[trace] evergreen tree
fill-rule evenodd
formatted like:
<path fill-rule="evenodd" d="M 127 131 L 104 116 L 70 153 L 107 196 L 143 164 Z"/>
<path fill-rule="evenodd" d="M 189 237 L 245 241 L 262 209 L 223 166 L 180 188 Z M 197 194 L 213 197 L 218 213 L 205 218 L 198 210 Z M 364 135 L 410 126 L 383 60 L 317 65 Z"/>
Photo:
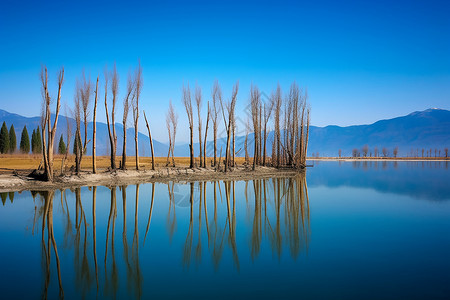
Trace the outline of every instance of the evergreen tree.
<path fill-rule="evenodd" d="M 36 130 L 36 153 L 42 153 L 42 140 L 39 125 Z"/>
<path fill-rule="evenodd" d="M 3 122 L 0 133 L 0 153 L 4 154 L 8 153 L 9 149 L 9 135 L 7 127 L 5 122 Z"/>
<path fill-rule="evenodd" d="M 31 140 L 31 150 L 34 155 L 36 152 L 36 133 L 34 128 L 32 133 Z"/>
<path fill-rule="evenodd" d="M 75 136 L 73 146 L 73 154 L 76 154 L 77 148 L 76 149 L 77 145 L 81 150 L 82 148 L 82 144 L 80 140 L 79 139 L 77 134 L 75 134 Z"/>
<path fill-rule="evenodd" d="M 9 146 L 10 144 L 9 151 L 10 153 L 14 153 L 16 151 L 17 147 L 17 143 L 16 136 L 15 132 L 14 125 L 12 124 L 9 131 L 9 137 L 10 141 Z"/>
<path fill-rule="evenodd" d="M 59 142 L 58 153 L 61 154 L 65 154 L 66 152 L 66 146 L 63 139 L 63 135 L 61 134 L 60 140 Z"/>
<path fill-rule="evenodd" d="M 22 131 L 20 145 L 20 151 L 23 153 L 29 153 L 30 151 L 30 141 L 26 126 L 25 125 Z M 35 134 L 34 130 L 33 132 L 33 136 Z"/>

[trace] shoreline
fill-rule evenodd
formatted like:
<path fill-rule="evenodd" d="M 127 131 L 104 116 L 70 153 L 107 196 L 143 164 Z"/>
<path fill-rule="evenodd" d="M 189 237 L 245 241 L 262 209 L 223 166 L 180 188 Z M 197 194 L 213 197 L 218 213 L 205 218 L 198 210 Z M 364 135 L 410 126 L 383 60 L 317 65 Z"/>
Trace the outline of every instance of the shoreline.
<path fill-rule="evenodd" d="M 381 157 L 376 158 L 374 157 L 369 157 L 365 158 L 361 157 L 360 158 L 346 157 L 321 157 L 317 158 L 307 158 L 307 161 L 393 161 L 416 162 L 427 162 L 444 161 L 442 162 L 450 161 L 450 157 L 447 158 L 443 157 L 418 158 L 410 157 L 401 157 L 397 158 L 385 157 L 387 158 Z"/>
<path fill-rule="evenodd" d="M 305 169 L 279 169 L 271 167 L 258 167 L 254 170 L 242 166 L 238 166 L 232 171 L 226 173 L 210 168 L 209 169 L 197 168 L 191 169 L 183 167 L 169 168 L 162 168 L 155 170 L 142 170 L 138 171 L 134 170 L 117 170 L 113 172 L 107 171 L 102 171 L 95 174 L 88 172 L 83 172 L 79 175 L 73 175 L 55 176 L 55 180 L 51 182 L 42 181 L 26 176 L 7 174 L 0 175 L 0 192 L 18 192 L 26 190 L 33 190 L 37 191 L 52 190 L 85 186 L 108 186 L 129 185 L 141 183 L 148 183 L 157 182 L 161 183 L 174 182 L 208 181 L 239 180 L 247 180 L 278 177 L 293 177 L 299 174 L 305 174 Z"/>

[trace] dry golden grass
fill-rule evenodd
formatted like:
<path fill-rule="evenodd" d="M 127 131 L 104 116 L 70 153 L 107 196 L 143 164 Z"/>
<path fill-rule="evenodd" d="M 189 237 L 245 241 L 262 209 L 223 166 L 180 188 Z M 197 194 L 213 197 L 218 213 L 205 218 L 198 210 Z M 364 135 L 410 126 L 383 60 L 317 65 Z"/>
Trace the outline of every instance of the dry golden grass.
<path fill-rule="evenodd" d="M 0 156 L 0 173 L 6 174 L 11 173 L 15 170 L 20 171 L 30 171 L 34 169 L 37 169 L 42 159 L 42 155 L 26 154 L 4 154 Z M 97 156 L 97 166 L 98 170 L 106 170 L 110 165 L 110 156 Z M 91 171 L 92 169 L 92 156 L 84 156 L 82 160 L 82 170 Z M 176 166 L 183 167 L 189 167 L 189 157 L 175 157 Z M 144 169 L 151 169 L 151 157 L 140 157 L 140 167 Z M 155 164 L 156 168 L 166 167 L 167 157 L 155 157 Z M 55 155 L 54 160 L 54 166 L 55 172 L 59 172 L 63 155 Z M 135 156 L 127 156 L 127 169 L 135 169 Z M 68 168 L 75 164 L 75 155 L 70 155 L 66 164 Z M 236 157 L 236 164 L 244 164 L 244 158 L 240 157 Z M 118 166 L 122 158 L 121 156 L 116 156 L 116 165 Z M 207 163 L 210 167 L 211 160 L 214 158 L 207 158 Z M 196 162 L 199 166 L 199 160 L 196 156 Z"/>

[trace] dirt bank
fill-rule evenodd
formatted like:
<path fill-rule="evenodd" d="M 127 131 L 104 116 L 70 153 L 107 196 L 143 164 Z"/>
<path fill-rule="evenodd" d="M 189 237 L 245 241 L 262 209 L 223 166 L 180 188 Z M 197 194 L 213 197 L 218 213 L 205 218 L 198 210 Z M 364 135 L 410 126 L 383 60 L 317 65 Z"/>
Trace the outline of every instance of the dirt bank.
<path fill-rule="evenodd" d="M 213 169 L 208 169 L 198 168 L 192 169 L 180 167 L 181 168 L 161 168 L 154 171 L 150 170 L 141 170 L 143 171 L 130 170 L 124 171 L 118 170 L 114 172 L 103 171 L 95 174 L 84 172 L 79 175 L 61 176 L 55 178 L 54 182 L 44 182 L 22 175 L 18 175 L 6 174 L 0 175 L 0 192 L 31 190 L 43 190 L 69 188 L 80 186 L 119 185 L 133 184 L 151 182 L 167 182 L 171 181 L 180 182 L 198 181 L 231 180 L 244 180 L 275 177 L 291 177 L 303 172 L 302 170 L 286 169 L 278 169 L 270 167 L 258 167 L 255 171 L 241 166 L 227 173 L 217 171 Z"/>

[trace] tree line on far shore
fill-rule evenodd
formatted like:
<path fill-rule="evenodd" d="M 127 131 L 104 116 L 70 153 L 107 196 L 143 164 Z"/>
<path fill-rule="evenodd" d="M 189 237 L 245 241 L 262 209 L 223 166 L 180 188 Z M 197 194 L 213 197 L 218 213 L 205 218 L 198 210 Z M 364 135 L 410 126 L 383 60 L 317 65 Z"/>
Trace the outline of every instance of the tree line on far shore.
<path fill-rule="evenodd" d="M 352 151 L 352 157 L 356 158 L 361 157 L 365 158 L 370 157 L 378 158 L 379 157 L 385 157 L 383 158 L 392 157 L 397 158 L 399 151 L 399 147 L 394 147 L 391 153 L 390 148 L 384 147 L 379 151 L 378 147 L 374 147 L 372 152 L 368 145 L 364 145 L 361 149 L 355 148 Z M 433 149 L 428 149 L 422 148 L 420 152 L 418 148 L 415 149 L 411 149 L 409 153 L 407 153 L 406 157 L 418 158 L 443 157 L 448 158 L 448 148 L 441 149 L 443 150 L 435 148 L 433 153 Z M 340 159 L 342 156 L 342 151 L 340 148 L 338 154 Z"/>

